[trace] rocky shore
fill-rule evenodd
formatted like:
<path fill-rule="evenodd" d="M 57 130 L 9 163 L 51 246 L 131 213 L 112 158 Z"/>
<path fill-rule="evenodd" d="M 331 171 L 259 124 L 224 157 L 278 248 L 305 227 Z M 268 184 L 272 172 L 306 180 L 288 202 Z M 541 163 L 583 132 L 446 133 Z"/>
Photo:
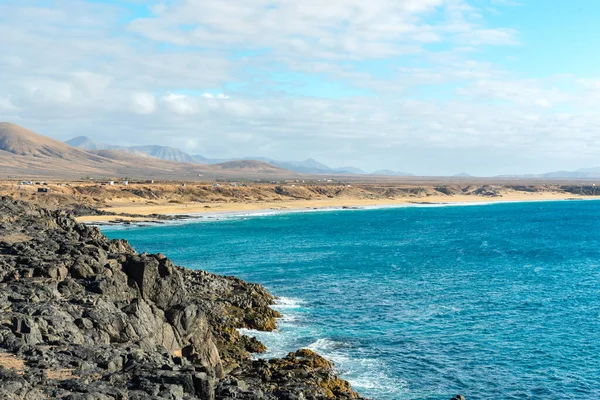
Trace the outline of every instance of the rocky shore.
<path fill-rule="evenodd" d="M 124 240 L 108 240 L 97 228 L 78 224 L 68 212 L 48 210 L 25 202 L 2 198 L 0 202 L 0 399 L 138 400 L 149 399 L 289 399 L 360 399 L 347 382 L 337 377 L 331 363 L 309 350 L 299 350 L 281 359 L 253 360 L 250 354 L 265 351 L 264 345 L 255 339 L 239 334 L 238 327 L 270 331 L 276 328 L 278 313 L 270 308 L 275 299 L 263 287 L 237 279 L 178 267 L 162 254 L 138 254 Z"/>

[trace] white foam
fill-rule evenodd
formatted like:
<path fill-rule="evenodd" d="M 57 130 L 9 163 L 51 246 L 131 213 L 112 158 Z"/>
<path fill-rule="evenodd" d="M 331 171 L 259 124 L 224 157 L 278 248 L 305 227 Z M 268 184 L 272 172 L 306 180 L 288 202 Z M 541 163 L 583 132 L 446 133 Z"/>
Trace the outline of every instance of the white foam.
<path fill-rule="evenodd" d="M 283 314 L 280 320 L 284 322 L 294 322 L 298 321 L 298 317 L 294 316 L 295 315 Z"/>
<path fill-rule="evenodd" d="M 302 305 L 303 301 L 301 300 L 290 298 L 284 297 L 280 297 L 275 300 L 275 303 L 273 307 L 273 308 L 284 309 L 297 309 L 302 307 Z"/>
<path fill-rule="evenodd" d="M 333 351 L 342 347 L 344 347 L 344 344 L 335 341 L 327 338 L 320 338 L 306 347 L 309 349 L 315 351 Z"/>
<path fill-rule="evenodd" d="M 320 337 L 306 345 L 305 339 L 318 336 L 314 326 L 297 323 L 303 319 L 303 314 L 300 310 L 305 306 L 302 300 L 284 297 L 280 297 L 276 301 L 275 307 L 282 309 L 283 316 L 279 321 L 279 329 L 271 332 L 266 332 L 248 329 L 239 329 L 240 333 L 248 336 L 255 337 L 266 345 L 268 349 L 266 353 L 253 355 L 255 359 L 266 358 L 282 357 L 299 348 L 307 348 L 316 352 L 334 363 L 336 369 L 342 378 L 348 380 L 358 392 L 366 390 L 375 398 L 378 394 L 399 398 L 405 397 L 408 390 L 406 382 L 391 377 L 388 366 L 374 358 L 352 356 L 353 350 L 350 344 L 325 337 Z"/>
<path fill-rule="evenodd" d="M 266 209 L 251 211 L 236 212 L 222 211 L 184 214 L 190 218 L 162 221 L 159 223 L 141 223 L 137 224 L 134 222 L 119 224 L 103 225 L 96 225 L 103 229 L 109 230 L 116 229 L 126 229 L 130 227 L 174 225 L 180 225 L 194 223 L 205 223 L 234 220 L 244 220 L 256 217 L 266 217 L 300 213 L 339 212 L 347 212 L 371 210 L 396 209 L 403 208 L 429 208 L 452 207 L 483 206 L 488 206 L 502 204 L 538 203 L 551 202 L 560 202 L 571 201 L 568 199 L 542 199 L 538 200 L 522 200 L 500 201 L 466 202 L 432 203 L 422 204 L 408 203 L 390 204 L 352 207 L 348 208 L 342 207 L 308 208 L 296 209 Z M 576 199 L 580 201 L 600 201 L 600 199 Z M 181 214 L 166 214 L 173 216 L 177 216 Z M 94 223 L 89 223 L 89 225 L 94 225 Z"/>
<path fill-rule="evenodd" d="M 313 335 L 309 328 L 299 325 L 303 315 L 301 310 L 304 306 L 303 300 L 284 297 L 278 297 L 272 307 L 282 313 L 282 317 L 278 319 L 278 329 L 272 332 L 268 332 L 246 329 L 238 329 L 240 333 L 248 336 L 255 337 L 268 347 L 266 353 L 254 355 L 257 358 L 265 358 L 282 357 L 293 351 L 297 350 L 297 344 L 303 335 Z"/>
<path fill-rule="evenodd" d="M 341 374 L 341 377 L 349 381 L 356 390 L 366 389 L 381 394 L 391 395 L 395 397 L 407 392 L 407 382 L 398 379 L 390 377 L 389 368 L 382 362 L 373 358 L 356 358 L 350 355 L 351 346 L 347 344 L 327 338 L 320 338 L 306 347 L 320 354 L 327 359 L 333 362 L 337 371 Z"/>

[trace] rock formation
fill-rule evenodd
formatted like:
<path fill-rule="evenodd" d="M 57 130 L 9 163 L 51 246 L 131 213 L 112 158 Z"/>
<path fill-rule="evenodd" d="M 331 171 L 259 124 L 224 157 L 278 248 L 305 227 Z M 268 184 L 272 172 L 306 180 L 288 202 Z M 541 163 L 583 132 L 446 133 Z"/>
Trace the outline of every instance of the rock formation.
<path fill-rule="evenodd" d="M 280 314 L 270 308 L 275 299 L 262 287 L 236 278 L 219 276 L 203 271 L 194 271 L 176 266 L 164 255 L 138 254 L 124 240 L 109 240 L 96 228 L 76 223 L 68 213 L 48 210 L 4 197 L 0 201 L 0 399 L 136 400 L 149 399 L 360 399 L 347 382 L 336 377 L 331 363 L 309 350 L 299 350 L 281 359 L 253 360 L 250 354 L 266 350 L 258 340 L 239 334 L 238 327 L 272 331 Z"/>

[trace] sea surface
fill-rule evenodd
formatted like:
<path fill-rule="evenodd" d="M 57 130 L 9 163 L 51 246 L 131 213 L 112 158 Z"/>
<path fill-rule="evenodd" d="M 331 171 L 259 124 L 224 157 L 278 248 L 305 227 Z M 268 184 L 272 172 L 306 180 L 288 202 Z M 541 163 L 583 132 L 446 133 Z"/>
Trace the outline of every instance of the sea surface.
<path fill-rule="evenodd" d="M 285 314 L 278 332 L 255 334 L 271 348 L 267 356 L 280 356 L 298 348 L 312 348 L 336 363 L 338 371 L 363 395 L 376 400 L 431 399 L 447 400 L 459 392 L 471 399 L 600 399 L 600 201 L 566 201 L 483 205 L 335 211 L 224 218 L 219 220 L 147 227 L 103 227 L 108 237 L 128 239 L 138 252 L 163 252 L 179 265 L 238 277 L 265 285 L 273 294 L 281 297 L 277 308 Z"/>

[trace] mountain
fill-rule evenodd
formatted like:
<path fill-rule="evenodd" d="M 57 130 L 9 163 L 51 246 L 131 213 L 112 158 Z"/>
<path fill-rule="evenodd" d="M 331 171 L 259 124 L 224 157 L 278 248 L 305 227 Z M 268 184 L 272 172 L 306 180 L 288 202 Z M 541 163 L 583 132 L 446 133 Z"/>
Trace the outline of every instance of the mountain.
<path fill-rule="evenodd" d="M 120 149 L 124 149 L 124 147 L 118 146 L 114 146 L 102 143 L 96 142 L 89 138 L 85 136 L 81 136 L 74 138 L 65 142 L 67 144 L 74 147 L 86 150 L 106 150 L 113 149 L 115 150 Z"/>
<path fill-rule="evenodd" d="M 350 166 L 336 168 L 332 168 L 314 159 L 310 158 L 300 161 L 287 161 L 277 160 L 265 157 L 245 157 L 239 158 L 217 159 L 208 158 L 200 154 L 191 155 L 176 148 L 155 145 L 143 146 L 119 146 L 96 142 L 89 138 L 84 136 L 80 136 L 67 141 L 66 143 L 75 147 L 88 150 L 117 150 L 139 155 L 146 155 L 155 158 L 170 161 L 182 162 L 200 164 L 218 164 L 236 161 L 243 161 L 252 160 L 270 164 L 281 169 L 305 174 L 340 175 L 359 175 L 366 174 L 364 170 Z M 412 174 L 387 170 L 381 170 L 373 174 L 377 175 L 404 176 L 411 176 Z"/>
<path fill-rule="evenodd" d="M 210 164 L 214 164 L 238 160 L 251 160 L 260 161 L 291 171 L 307 174 L 328 174 L 332 175 L 341 174 L 365 174 L 365 171 L 354 167 L 348 167 L 332 168 L 311 158 L 301 161 L 284 161 L 263 157 L 243 157 L 239 159 L 213 159 L 207 158 L 201 155 L 193 155 L 194 158 L 203 162 Z"/>
<path fill-rule="evenodd" d="M 575 172 L 582 173 L 596 174 L 600 175 L 600 167 L 595 167 L 597 168 L 584 168 L 576 170 Z"/>
<path fill-rule="evenodd" d="M 314 171 L 315 173 L 322 172 L 331 172 L 332 170 L 331 168 L 311 158 L 305 160 L 301 161 L 273 161 L 276 163 L 280 163 L 303 171 L 299 172 L 307 172 Z"/>
<path fill-rule="evenodd" d="M 463 173 L 465 172 L 461 173 L 460 173 L 453 176 L 454 177 L 463 177 L 467 178 L 469 177 L 473 177 L 473 176 L 467 173 Z"/>
<path fill-rule="evenodd" d="M 292 170 L 300 173 L 313 174 L 333 174 L 336 172 L 329 167 L 313 159 L 309 158 L 309 159 L 302 161 L 283 161 L 271 160 L 270 163 L 278 166 L 282 168 Z"/>
<path fill-rule="evenodd" d="M 101 171 L 107 169 L 114 171 L 117 166 L 111 161 L 96 154 L 92 154 L 80 149 L 75 148 L 59 141 L 41 135 L 14 124 L 6 122 L 0 122 L 0 173 L 4 175 L 41 176 L 51 177 L 56 176 L 80 176 Z"/>
<path fill-rule="evenodd" d="M 504 175 L 498 177 L 505 178 L 532 179 L 540 178 L 555 179 L 600 179 L 600 168 L 584 168 L 571 171 L 557 171 L 539 174 L 510 175 Z"/>
<path fill-rule="evenodd" d="M 413 174 L 409 173 L 408 173 L 386 169 L 381 169 L 383 170 L 378 170 L 372 173 L 371 175 L 375 175 L 394 176 L 414 176 Z"/>
<path fill-rule="evenodd" d="M 573 171 L 559 171 L 541 174 L 534 177 L 553 178 L 574 178 L 583 179 L 600 178 L 600 169 L 594 168 L 589 168 L 587 169 L 581 169 Z"/>
<path fill-rule="evenodd" d="M 270 174 L 278 173 L 286 170 L 284 170 L 273 165 L 265 162 L 254 160 L 237 160 L 213 165 L 221 170 L 242 170 L 258 172 Z"/>
<path fill-rule="evenodd" d="M 169 161 L 204 164 L 204 162 L 176 148 L 165 146 L 152 145 L 144 146 L 119 146 L 96 142 L 89 138 L 84 136 L 80 136 L 64 142 L 70 145 L 79 148 L 87 150 L 117 150 L 139 155 L 146 155 L 151 157 Z"/>
<path fill-rule="evenodd" d="M 263 157 L 245 157 L 244 160 L 254 160 L 266 162 L 284 169 L 306 174 L 324 174 L 329 175 L 344 174 L 346 175 L 351 174 L 365 174 L 365 171 L 354 167 L 348 167 L 332 168 L 311 158 L 301 161 L 284 161 L 271 159 Z"/>
<path fill-rule="evenodd" d="M 365 171 L 358 168 L 347 166 L 349 167 L 341 167 L 332 169 L 337 173 L 344 174 L 356 174 L 361 175 L 366 173 Z"/>
<path fill-rule="evenodd" d="M 294 177 L 295 174 L 269 164 L 259 162 L 231 163 L 212 165 L 197 164 L 159 159 L 151 155 L 175 158 L 180 156 L 178 152 L 170 152 L 170 148 L 143 148 L 144 152 L 107 148 L 102 148 L 85 137 L 75 138 L 69 142 L 93 148 L 95 150 L 84 150 L 36 133 L 14 124 L 3 121 L 0 125 L 0 175 L 16 176 L 23 179 L 33 177 L 60 178 L 80 178 L 84 176 L 100 177 L 119 177 L 128 176 L 135 179 L 197 180 L 199 175 L 209 179 L 217 178 L 236 179 L 244 178 L 261 179 L 266 175 L 284 177 Z"/>
<path fill-rule="evenodd" d="M 176 148 L 164 146 L 151 145 L 149 146 L 134 146 L 129 148 L 130 152 L 144 154 L 152 157 L 164 160 L 180 162 L 193 163 L 204 164 L 192 156 Z"/>
<path fill-rule="evenodd" d="M 84 161 L 98 161 L 96 157 L 84 151 L 70 146 L 57 140 L 43 136 L 12 123 L 4 122 L 0 122 L 0 151 L 3 158 L 13 158 L 16 156 L 24 157 L 35 160 L 54 159 L 73 162 Z"/>

